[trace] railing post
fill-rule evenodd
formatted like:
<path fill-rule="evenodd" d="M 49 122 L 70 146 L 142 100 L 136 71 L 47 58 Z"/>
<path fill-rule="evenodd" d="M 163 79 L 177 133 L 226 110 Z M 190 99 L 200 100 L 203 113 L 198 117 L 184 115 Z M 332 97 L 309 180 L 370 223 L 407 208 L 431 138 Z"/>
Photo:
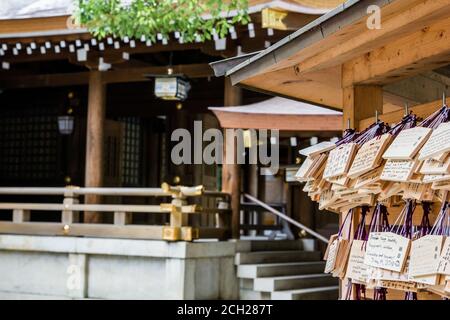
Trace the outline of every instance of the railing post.
<path fill-rule="evenodd" d="M 13 212 L 13 223 L 20 223 L 30 221 L 30 211 L 28 210 L 18 209 L 14 209 Z"/>
<path fill-rule="evenodd" d="M 216 228 L 223 228 L 227 229 L 226 236 L 224 237 L 229 238 L 231 237 L 230 219 L 230 215 L 229 214 L 217 213 L 216 216 Z M 224 200 L 220 200 L 218 204 L 218 209 L 223 210 L 230 210 L 230 203 Z"/>
<path fill-rule="evenodd" d="M 123 212 L 114 212 L 114 225 L 124 226 L 128 224 L 131 224 L 132 220 L 132 215 L 131 213 Z"/>
<path fill-rule="evenodd" d="M 69 225 L 73 223 L 79 222 L 79 212 L 77 212 L 70 210 L 70 205 L 79 204 L 78 194 L 77 196 L 71 189 L 72 188 L 67 188 L 66 192 L 64 194 L 64 201 L 63 199 L 64 210 L 62 211 L 61 222 L 65 225 Z"/>

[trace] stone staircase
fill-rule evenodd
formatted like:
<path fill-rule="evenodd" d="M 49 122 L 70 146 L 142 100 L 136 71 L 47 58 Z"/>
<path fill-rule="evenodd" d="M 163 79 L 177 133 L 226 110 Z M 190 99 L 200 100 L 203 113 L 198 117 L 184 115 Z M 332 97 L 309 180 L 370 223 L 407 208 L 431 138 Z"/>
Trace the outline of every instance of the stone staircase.
<path fill-rule="evenodd" d="M 237 267 L 237 275 L 240 280 L 240 300 L 317 300 L 338 299 L 338 280 L 324 273 L 325 262 L 321 260 L 321 255 L 319 251 L 315 251 L 315 242 L 311 239 L 305 240 L 240 240 L 235 260 Z"/>

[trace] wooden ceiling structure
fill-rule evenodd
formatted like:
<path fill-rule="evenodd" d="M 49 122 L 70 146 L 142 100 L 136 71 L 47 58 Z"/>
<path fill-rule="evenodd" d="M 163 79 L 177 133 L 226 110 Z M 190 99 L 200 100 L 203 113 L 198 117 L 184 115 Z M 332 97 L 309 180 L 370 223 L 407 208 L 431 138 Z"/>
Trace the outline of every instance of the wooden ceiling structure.
<path fill-rule="evenodd" d="M 384 0 L 371 1 L 356 0 L 347 2 L 272 46 L 228 71 L 228 75 L 234 84 L 273 94 L 310 102 L 341 110 L 345 109 L 345 101 L 358 90 L 375 92 L 379 88 L 383 89 L 381 100 L 384 104 L 391 103 L 398 105 L 400 100 L 407 101 L 409 99 L 398 94 L 399 90 L 388 90 L 396 87 L 399 82 L 404 81 L 407 86 L 415 86 L 411 80 L 450 64 L 449 16 L 450 10 L 450 1 Z M 370 17 L 367 12 L 368 5 L 377 5 L 380 9 L 381 29 L 368 29 L 367 22 Z M 448 78 L 441 79 L 438 87 L 448 91 Z M 360 120 L 371 116 L 373 110 L 358 116 Z M 417 88 L 431 86 L 429 82 L 417 84 Z M 416 105 L 421 101 L 409 101 Z"/>
<path fill-rule="evenodd" d="M 375 122 L 375 111 L 379 112 L 379 119 L 391 123 L 396 123 L 404 116 L 403 103 L 412 101 L 414 106 L 409 109 L 420 117 L 426 117 L 442 106 L 442 100 L 438 98 L 444 92 L 449 93 L 450 37 L 450 0 L 351 0 L 295 32 L 288 37 L 259 53 L 232 67 L 226 73 L 234 85 L 321 105 L 337 110 L 342 110 L 345 128 L 349 119 L 351 127 L 362 130 Z M 373 17 L 367 12 L 368 6 L 378 6 L 381 20 L 380 28 L 368 28 L 367 21 Z M 389 290 L 388 299 L 404 299 L 404 292 Z M 390 220 L 395 221 L 402 209 L 397 207 L 389 209 Z M 419 299 L 440 299 L 434 295 L 426 293 L 419 295 Z M 435 208 L 431 220 L 435 219 L 439 208 Z M 429 96 L 421 101 L 421 95 L 416 93 L 422 93 Z M 353 227 L 359 222 L 356 216 Z M 421 218 L 420 212 L 415 218 Z"/>

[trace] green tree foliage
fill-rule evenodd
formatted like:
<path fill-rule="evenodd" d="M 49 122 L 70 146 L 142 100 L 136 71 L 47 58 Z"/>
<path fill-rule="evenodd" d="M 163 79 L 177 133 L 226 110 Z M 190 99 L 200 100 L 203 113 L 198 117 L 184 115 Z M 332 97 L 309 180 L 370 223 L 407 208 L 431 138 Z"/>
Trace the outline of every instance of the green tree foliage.
<path fill-rule="evenodd" d="M 229 33 L 230 28 L 238 24 L 247 24 L 250 20 L 248 12 L 248 0 L 231 0 L 225 1 L 213 0 L 85 0 L 79 0 L 79 7 L 75 14 L 77 22 L 87 28 L 95 36 L 101 39 L 107 36 L 137 38 L 143 37 L 155 41 L 158 33 L 166 38 L 177 31 L 184 43 L 209 40 L 216 35 L 221 39 Z"/>

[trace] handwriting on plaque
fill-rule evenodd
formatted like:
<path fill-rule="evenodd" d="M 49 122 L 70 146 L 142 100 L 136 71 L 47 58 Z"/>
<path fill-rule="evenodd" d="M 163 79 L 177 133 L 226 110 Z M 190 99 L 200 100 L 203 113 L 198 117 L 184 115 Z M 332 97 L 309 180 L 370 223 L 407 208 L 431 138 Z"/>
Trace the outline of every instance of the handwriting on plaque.
<path fill-rule="evenodd" d="M 447 237 L 442 248 L 438 266 L 438 273 L 450 276 L 450 237 Z"/>
<path fill-rule="evenodd" d="M 335 148 L 335 144 L 329 141 L 325 141 L 301 150 L 299 152 L 300 154 L 308 157 L 317 155 L 331 150 Z"/>
<path fill-rule="evenodd" d="M 428 235 L 423 237 L 412 242 L 411 249 L 411 259 L 409 267 L 409 277 L 417 277 L 431 275 L 437 273 L 439 264 L 440 257 L 443 241 L 443 236 L 432 235 Z"/>
<path fill-rule="evenodd" d="M 444 153 L 450 150 L 450 123 L 442 123 L 438 128 L 434 130 L 432 134 L 428 140 L 420 151 L 419 156 L 419 160 L 425 160 Z"/>
<path fill-rule="evenodd" d="M 372 232 L 369 236 L 364 263 L 370 266 L 381 268 L 398 272 L 402 271 L 405 264 L 405 261 L 408 254 L 410 244 L 410 240 L 406 238 L 396 234 L 388 232 Z"/>
<path fill-rule="evenodd" d="M 403 182 L 407 182 L 411 177 L 418 163 L 414 160 L 388 160 L 385 165 L 383 171 L 381 175 L 381 179 L 386 181 Z"/>
<path fill-rule="evenodd" d="M 367 142 L 361 147 L 357 153 L 349 171 L 348 176 L 353 179 L 358 177 L 363 174 L 379 166 L 381 162 L 381 156 L 392 137 L 390 134 L 385 134 Z"/>
<path fill-rule="evenodd" d="M 359 240 L 353 240 L 349 257 L 346 273 L 345 277 L 360 282 L 365 283 L 367 280 L 367 265 L 364 264 L 365 250 L 365 241 Z"/>
<path fill-rule="evenodd" d="M 356 151 L 357 145 L 353 143 L 349 143 L 338 147 L 330 151 L 329 155 L 325 169 L 324 176 L 325 179 L 344 175 L 348 170 L 350 166 Z"/>
<path fill-rule="evenodd" d="M 366 186 L 370 185 L 380 180 L 380 177 L 382 173 L 383 169 L 383 167 L 379 167 L 363 175 L 362 175 L 357 179 L 354 187 L 357 189 Z"/>
<path fill-rule="evenodd" d="M 445 161 L 441 162 L 433 159 L 426 159 L 420 169 L 420 173 L 423 174 L 445 174 L 449 173 L 450 169 L 450 157 L 447 157 Z"/>
<path fill-rule="evenodd" d="M 339 247 L 339 239 L 335 239 L 331 244 L 328 249 L 328 253 L 325 268 L 325 273 L 330 273 L 334 270 Z"/>
<path fill-rule="evenodd" d="M 416 127 L 410 129 L 402 130 L 392 143 L 387 149 L 383 156 L 384 159 L 402 160 L 412 160 L 419 150 L 427 140 L 431 134 L 432 129 L 420 127 Z"/>

